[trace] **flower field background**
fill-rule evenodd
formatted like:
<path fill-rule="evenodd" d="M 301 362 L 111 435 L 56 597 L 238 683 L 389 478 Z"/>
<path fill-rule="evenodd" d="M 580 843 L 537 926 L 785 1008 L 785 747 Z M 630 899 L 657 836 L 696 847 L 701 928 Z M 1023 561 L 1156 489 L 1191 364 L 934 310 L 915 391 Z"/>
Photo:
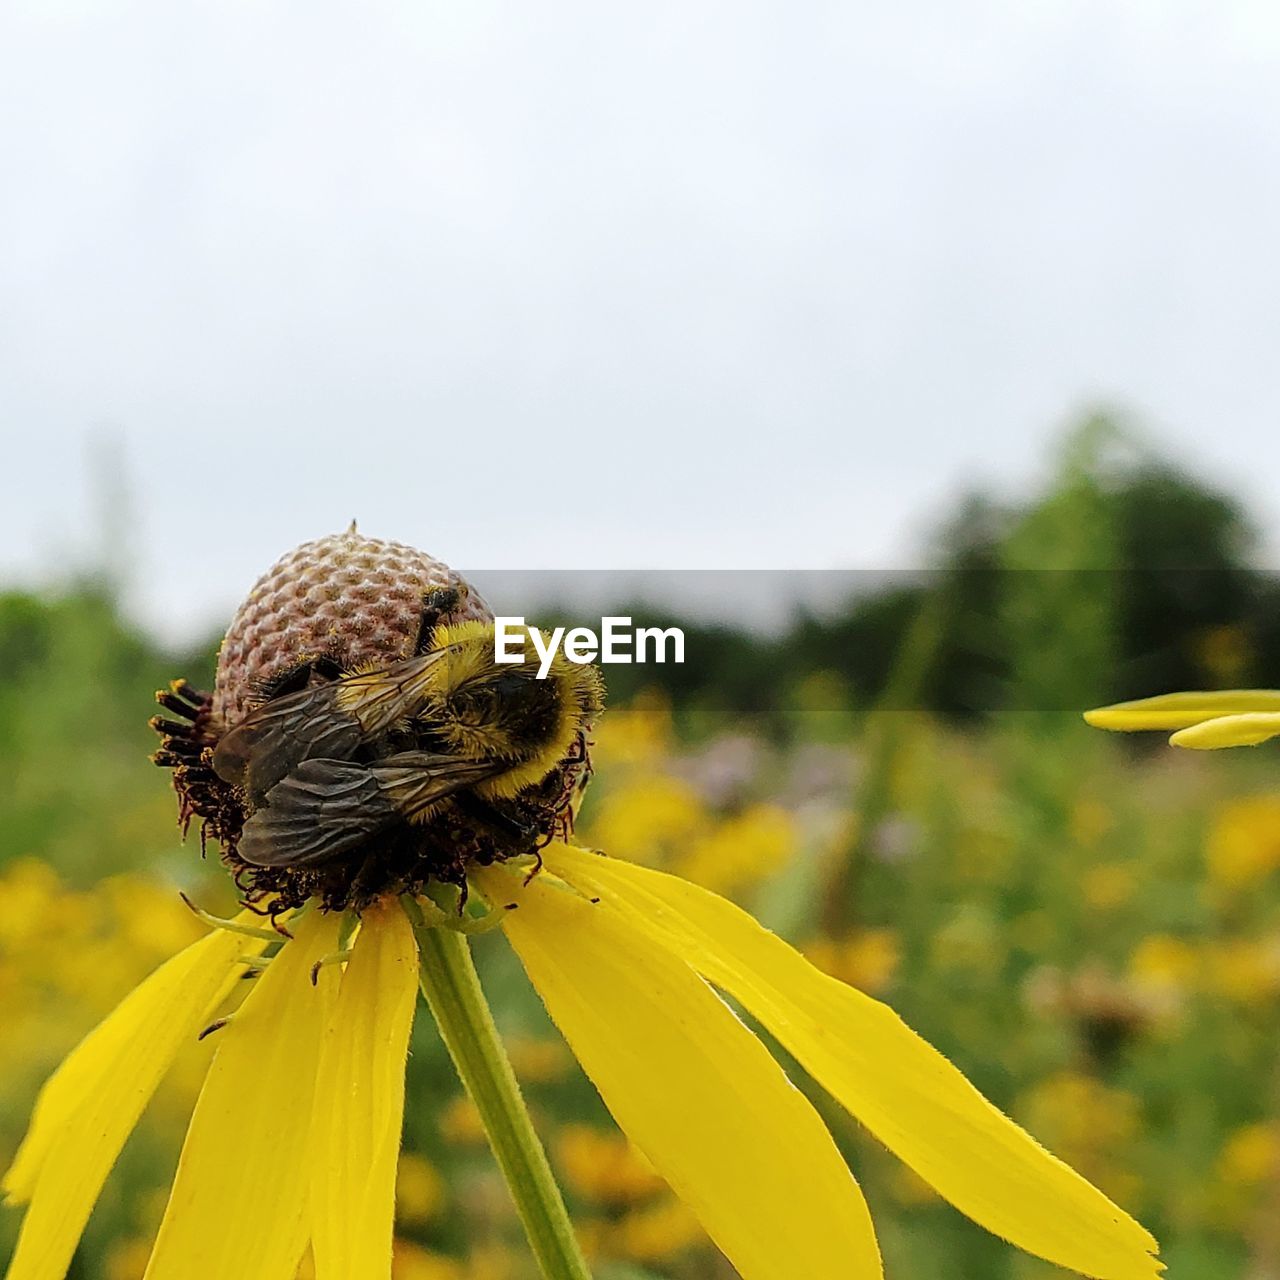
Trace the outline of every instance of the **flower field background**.
<path fill-rule="evenodd" d="M 633 667 L 598 732 L 595 778 L 578 825 L 582 843 L 681 874 L 738 900 L 834 974 L 888 1001 L 997 1103 L 1158 1234 L 1172 1274 L 1207 1280 L 1280 1276 L 1280 756 L 1275 751 L 1191 754 L 1091 732 L 1077 714 L 1088 705 L 1180 685 L 1270 682 L 1270 583 L 1250 569 L 1247 523 L 1230 502 L 1135 454 L 1097 421 L 1072 436 L 1041 496 L 1012 512 L 970 503 L 941 537 L 942 562 L 985 571 L 948 573 L 840 621 L 800 621 L 787 643 L 721 636 L 725 668 L 703 689 L 640 681 Z M 17 1149 L 37 1087 L 70 1046 L 142 976 L 201 930 L 176 890 L 221 913 L 234 902 L 213 850 L 202 863 L 196 833 L 180 848 L 166 778 L 147 764 L 152 691 L 178 673 L 208 679 L 215 649 L 167 654 L 128 627 L 109 590 L 89 580 L 0 596 L 0 1161 Z M 498 934 L 476 940 L 477 958 L 523 1085 L 601 1280 L 732 1276 L 681 1204 L 615 1131 Z M 424 1008 L 414 1029 L 398 1195 L 396 1280 L 525 1280 L 531 1265 L 507 1194 Z M 794 1073 L 842 1144 L 871 1202 L 890 1276 L 1032 1279 L 1056 1274 L 965 1222 Z M 108 1184 L 74 1264 L 77 1280 L 136 1280 L 142 1274 L 193 1096 L 216 1036 L 192 1048 L 163 1086 Z M 1196 590 L 1164 598 L 1145 572 L 1196 570 Z M 8 1256 L 20 1215 L 0 1215 L 0 1260 Z M 741 707 L 725 689 L 787 692 Z M 1141 554 L 1142 545 L 1177 550 L 1159 567 Z M 854 647 L 863 666 L 841 668 Z"/>

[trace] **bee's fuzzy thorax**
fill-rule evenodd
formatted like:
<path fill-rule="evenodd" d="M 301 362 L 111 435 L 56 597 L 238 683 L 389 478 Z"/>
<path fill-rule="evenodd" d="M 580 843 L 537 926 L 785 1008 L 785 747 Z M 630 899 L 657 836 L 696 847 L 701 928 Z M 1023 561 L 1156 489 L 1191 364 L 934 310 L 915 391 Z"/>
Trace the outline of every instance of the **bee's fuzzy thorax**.
<path fill-rule="evenodd" d="M 465 754 L 490 756 L 509 761 L 511 766 L 495 778 L 476 785 L 477 794 L 492 798 L 511 798 L 543 779 L 562 761 L 602 708 L 602 685 L 595 667 L 573 663 L 557 652 L 544 677 L 538 674 L 538 660 L 528 656 L 520 663 L 498 663 L 494 627 L 477 621 L 436 629 L 435 641 L 444 657 L 431 681 L 432 705 L 440 735 Z M 466 714 L 468 699 L 505 693 L 503 714 L 484 716 Z"/>
<path fill-rule="evenodd" d="M 596 668 L 571 662 L 557 654 L 545 679 L 554 690 L 554 716 L 533 754 L 518 767 L 509 770 L 490 783 L 481 784 L 477 789 L 481 794 L 499 797 L 511 797 L 540 780 L 568 755 L 579 735 L 587 731 L 602 709 L 603 688 Z"/>

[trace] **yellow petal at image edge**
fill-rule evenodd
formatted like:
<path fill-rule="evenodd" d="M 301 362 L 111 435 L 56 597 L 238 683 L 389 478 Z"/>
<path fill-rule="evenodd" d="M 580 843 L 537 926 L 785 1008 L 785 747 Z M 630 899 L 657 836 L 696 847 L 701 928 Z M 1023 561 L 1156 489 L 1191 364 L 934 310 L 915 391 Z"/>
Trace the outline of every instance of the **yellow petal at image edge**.
<path fill-rule="evenodd" d="M 820 972 L 797 951 L 731 903 L 678 877 L 554 844 L 544 851 L 547 868 L 584 892 L 612 904 L 653 937 L 678 950 L 705 977 L 737 1000 L 839 1101 L 903 1161 L 967 1216 L 1027 1251 L 1100 1280 L 1150 1280 L 1164 1268 L 1153 1256 L 1159 1246 L 1146 1230 L 987 1101 L 950 1062 L 917 1035 L 889 1007 Z"/>
<path fill-rule="evenodd" d="M 745 1280 L 791 1280 L 803 1276 L 875 1280 L 882 1271 L 867 1204 L 816 1112 L 754 1036 L 704 981 L 670 950 L 608 903 L 596 905 L 541 876 L 523 888 L 512 874 L 494 867 L 473 877 L 494 902 L 519 901 L 505 921 L 505 931 L 551 1016 L 620 1126 L 686 1203 Z"/>
<path fill-rule="evenodd" d="M 396 1175 L 403 1117 L 405 1068 L 417 990 L 417 954 L 412 929 L 398 902 L 366 909 L 352 956 L 342 977 L 338 996 L 322 1044 L 316 1082 L 311 1160 L 311 1232 L 316 1280 L 386 1280 L 390 1276 Z"/>
<path fill-rule="evenodd" d="M 216 1033 L 220 1040 L 189 1126 L 174 1183 L 145 1277 L 153 1280 L 294 1280 L 307 1240 L 307 1173 L 316 1063 L 338 983 L 337 966 L 324 966 L 314 987 L 309 974 L 316 961 L 337 950 L 338 913 L 311 912 L 292 928 L 294 935 L 257 980 L 229 1026 Z"/>
<path fill-rule="evenodd" d="M 243 971 L 237 960 L 261 952 L 264 942 L 220 930 L 198 941 L 163 964 L 128 995 L 118 1007 L 71 1052 L 38 1095 L 29 1130 L 2 1185 L 10 1201 L 30 1201 L 6 1280 L 59 1280 L 64 1275 L 103 1184 L 132 1129 L 181 1046 L 194 1040 Z"/>
<path fill-rule="evenodd" d="M 1116 731 L 1170 730 L 1183 729 L 1214 718 L 1251 713 L 1280 713 L 1280 690 L 1257 689 L 1198 692 L 1179 692 L 1115 704 L 1086 712 L 1083 719 L 1094 727 Z"/>
<path fill-rule="evenodd" d="M 1170 740 L 1173 745 L 1190 749 L 1207 750 L 1258 745 L 1280 735 L 1280 713 L 1251 713 L 1226 716 L 1204 721 L 1173 734 Z"/>

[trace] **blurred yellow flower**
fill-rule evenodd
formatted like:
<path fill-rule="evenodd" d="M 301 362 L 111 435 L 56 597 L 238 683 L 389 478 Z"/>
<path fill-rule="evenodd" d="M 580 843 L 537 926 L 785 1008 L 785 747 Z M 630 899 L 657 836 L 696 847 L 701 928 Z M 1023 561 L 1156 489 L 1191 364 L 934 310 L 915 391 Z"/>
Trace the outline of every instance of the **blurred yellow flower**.
<path fill-rule="evenodd" d="M 117 936 L 138 952 L 159 961 L 200 937 L 203 931 L 197 919 L 183 905 L 172 887 L 134 875 L 115 875 L 107 878 L 95 886 L 92 896 L 111 913 Z"/>
<path fill-rule="evenodd" d="M 127 1238 L 112 1245 L 106 1255 L 103 1268 L 105 1280 L 142 1280 L 151 1251 L 151 1240 L 135 1238 Z"/>
<path fill-rule="evenodd" d="M 1097 844 L 1114 826 L 1114 817 L 1110 807 L 1093 797 L 1083 797 L 1076 802 L 1071 811 L 1069 823 L 1070 836 L 1074 844 L 1084 847 L 1091 847 Z"/>
<path fill-rule="evenodd" d="M 547 1084 L 563 1079 L 574 1070 L 572 1058 L 562 1040 L 547 1038 L 538 1038 L 526 1035 L 511 1035 L 506 1043 L 509 1058 L 517 1075 L 524 1084 Z"/>
<path fill-rule="evenodd" d="M 1140 1197 L 1142 1183 L 1134 1171 L 1123 1164 L 1115 1153 L 1131 1151 L 1141 1125 L 1139 1101 L 1130 1093 L 1111 1087 L 1090 1076 L 1071 1071 L 1061 1071 L 1046 1078 L 1023 1095 L 1018 1110 L 1030 1125 L 1077 1168 L 1088 1170 L 1088 1176 L 1114 1196 L 1134 1200 Z"/>
<path fill-rule="evenodd" d="M 1280 1136 L 1273 1122 L 1256 1122 L 1238 1128 L 1228 1136 L 1214 1162 L 1208 1189 L 1208 1206 L 1217 1225 L 1233 1230 L 1241 1228 L 1258 1209 L 1262 1190 L 1280 1176 Z"/>
<path fill-rule="evenodd" d="M 1179 998 L 1192 989 L 1197 980 L 1201 961 L 1197 949 L 1184 940 L 1167 934 L 1152 934 L 1143 939 L 1133 951 L 1129 960 L 1129 972 L 1136 985 L 1158 997 Z"/>
<path fill-rule="evenodd" d="M 476 1145 L 485 1143 L 487 1139 L 483 1121 L 475 1104 L 468 1094 L 458 1094 L 444 1106 L 439 1115 L 440 1132 L 447 1142 L 462 1145 Z"/>
<path fill-rule="evenodd" d="M 1085 903 L 1091 908 L 1098 911 L 1109 911 L 1125 905 L 1133 899 L 1139 887 L 1137 874 L 1131 866 L 1121 863 L 1104 863 L 1089 868 L 1085 873 L 1082 883 L 1082 892 Z"/>
<path fill-rule="evenodd" d="M 1005 939 L 988 908 L 975 902 L 970 902 L 957 908 L 930 941 L 931 966 L 943 972 L 962 973 L 991 977 L 1000 971 L 1005 959 Z"/>
<path fill-rule="evenodd" d="M 798 846 L 795 825 L 788 812 L 776 805 L 759 803 L 723 818 L 716 815 L 692 783 L 663 772 L 646 772 L 618 785 L 594 807 L 589 824 L 583 825 L 583 838 L 628 861 L 670 870 L 719 893 L 731 894 L 764 878 L 781 868 Z"/>
<path fill-rule="evenodd" d="M 454 1259 L 427 1250 L 411 1242 L 396 1238 L 393 1248 L 391 1272 L 391 1280 L 469 1280 L 462 1264 Z"/>
<path fill-rule="evenodd" d="M 1280 1136 L 1274 1124 L 1258 1122 L 1244 1126 L 1232 1132 L 1219 1155 L 1215 1168 L 1217 1177 L 1228 1185 L 1254 1187 L 1280 1174 Z"/>
<path fill-rule="evenodd" d="M 1229 801 L 1219 809 L 1209 833 L 1206 848 L 1207 865 L 1212 882 L 1227 890 L 1244 890 L 1257 883 L 1280 866 L 1280 795 L 1259 795 Z"/>
<path fill-rule="evenodd" d="M 1242 1005 L 1252 1005 L 1270 1001 L 1280 990 L 1280 936 L 1265 939 L 1231 938 L 1215 942 L 1206 949 L 1207 978 L 1213 990 L 1224 997 Z"/>
<path fill-rule="evenodd" d="M 757 804 L 714 825 L 699 838 L 690 841 L 673 861 L 672 870 L 709 889 L 730 895 L 776 872 L 794 852 L 797 841 L 793 822 L 785 811 L 775 805 Z"/>
<path fill-rule="evenodd" d="M 557 1163 L 567 1183 L 584 1198 L 603 1204 L 623 1205 L 647 1198 L 666 1185 L 650 1163 L 622 1134 L 604 1132 L 587 1125 L 569 1123 L 558 1132 L 555 1143 Z"/>
<path fill-rule="evenodd" d="M 938 1203 L 940 1198 L 932 1187 L 907 1166 L 895 1163 L 891 1168 L 888 1179 L 889 1188 L 898 1204 L 908 1208 L 915 1208 Z"/>
<path fill-rule="evenodd" d="M 613 708 L 596 729 L 594 754 L 597 767 L 605 763 L 611 768 L 658 765 L 670 755 L 674 734 L 670 701 L 660 690 L 649 689 L 634 697 L 628 707 Z"/>
<path fill-rule="evenodd" d="M 505 1247 L 498 1244 L 482 1244 L 472 1249 L 467 1257 L 464 1269 L 464 1280 L 524 1280 L 527 1275 L 526 1264 Z"/>
<path fill-rule="evenodd" d="M 62 884 L 55 870 L 36 858 L 22 857 L 11 862 L 0 876 L 0 948 L 17 956 L 27 946 L 40 940 L 47 930 L 46 922 L 52 914 L 50 909 L 63 893 Z"/>
<path fill-rule="evenodd" d="M 618 786 L 592 807 L 590 826 L 584 829 L 590 842 L 608 849 L 613 856 L 651 866 L 667 866 L 693 842 L 707 834 L 709 815 L 696 789 L 688 782 L 657 772 L 636 782 Z"/>
<path fill-rule="evenodd" d="M 706 1236 L 696 1217 L 684 1202 L 674 1197 L 667 1197 L 659 1203 L 631 1210 L 608 1231 L 606 1247 L 613 1255 L 650 1263 L 666 1259 L 706 1240 Z"/>
<path fill-rule="evenodd" d="M 441 1175 L 429 1161 L 414 1153 L 403 1153 L 399 1160 L 395 1188 L 397 1219 L 401 1222 L 416 1226 L 424 1225 L 439 1215 L 447 1200 L 447 1189 Z"/>
<path fill-rule="evenodd" d="M 1201 664 L 1216 683 L 1234 684 L 1246 669 L 1252 654 L 1252 649 L 1245 631 L 1238 625 L 1210 627 L 1198 636 L 1197 655 Z"/>
<path fill-rule="evenodd" d="M 881 993 L 892 983 L 900 958 L 900 944 L 896 931 L 888 928 L 869 928 L 856 931 L 839 940 L 817 939 L 804 948 L 805 954 L 817 967 L 851 985 L 872 994 Z"/>

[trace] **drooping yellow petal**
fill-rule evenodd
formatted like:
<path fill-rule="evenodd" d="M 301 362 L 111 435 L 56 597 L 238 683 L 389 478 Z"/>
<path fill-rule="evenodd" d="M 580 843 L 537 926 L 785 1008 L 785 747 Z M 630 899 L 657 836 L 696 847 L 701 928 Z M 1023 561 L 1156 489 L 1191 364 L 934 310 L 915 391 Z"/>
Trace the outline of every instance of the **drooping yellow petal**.
<path fill-rule="evenodd" d="M 1101 1280 L 1148 1280 L 1162 1269 L 1154 1257 L 1157 1241 L 1141 1226 L 984 1099 L 950 1062 L 907 1027 L 889 1007 L 818 971 L 795 950 L 728 901 L 676 877 L 575 849 L 552 845 L 544 853 L 548 868 L 585 893 L 603 899 L 678 950 L 693 967 L 744 1005 L 817 1080 L 888 1147 L 955 1206 L 988 1229 L 1032 1253 Z"/>
<path fill-rule="evenodd" d="M 6 1280 L 44 1280 L 64 1274 L 105 1179 L 141 1113 L 182 1045 L 194 1039 L 243 971 L 238 959 L 260 953 L 264 942 L 220 930 L 196 942 L 160 966 L 72 1051 L 45 1085 L 36 1102 L 28 1133 L 4 1179 L 3 1189 L 11 1202 L 31 1201 Z"/>
<path fill-rule="evenodd" d="M 494 867 L 475 878 L 496 899 L 520 903 L 506 919 L 506 931 L 547 1008 L 620 1126 L 684 1200 L 745 1280 L 792 1280 L 799 1276 L 876 1280 L 882 1272 L 870 1217 L 857 1185 L 816 1113 L 753 1034 L 682 960 L 610 903 L 594 904 L 541 876 L 524 888 L 511 874 Z"/>
<path fill-rule="evenodd" d="M 170 1197 L 146 1273 L 148 1280 L 294 1280 L 307 1238 L 307 1173 L 316 1064 L 339 978 L 335 965 L 322 968 L 314 988 L 309 974 L 316 961 L 336 950 L 339 914 L 316 911 L 292 927 L 294 936 L 271 961 L 228 1027 L 216 1033 L 221 1039 L 190 1123 Z"/>
<path fill-rule="evenodd" d="M 311 1163 L 311 1231 L 316 1280 L 386 1280 L 390 1275 L 396 1175 L 403 1117 L 405 1067 L 417 990 L 417 952 L 411 927 L 398 902 L 366 910 L 322 1045 L 316 1083 Z"/>
<path fill-rule="evenodd" d="M 1173 745 L 1186 748 L 1208 750 L 1260 744 L 1280 735 L 1280 712 L 1259 713 L 1226 716 L 1204 721 L 1173 734 L 1169 740 Z"/>
<path fill-rule="evenodd" d="M 1280 690 L 1259 689 L 1200 692 L 1179 692 L 1119 703 L 1085 712 L 1084 719 L 1094 727 L 1116 731 L 1177 730 L 1220 717 L 1254 713 L 1280 713 Z"/>

